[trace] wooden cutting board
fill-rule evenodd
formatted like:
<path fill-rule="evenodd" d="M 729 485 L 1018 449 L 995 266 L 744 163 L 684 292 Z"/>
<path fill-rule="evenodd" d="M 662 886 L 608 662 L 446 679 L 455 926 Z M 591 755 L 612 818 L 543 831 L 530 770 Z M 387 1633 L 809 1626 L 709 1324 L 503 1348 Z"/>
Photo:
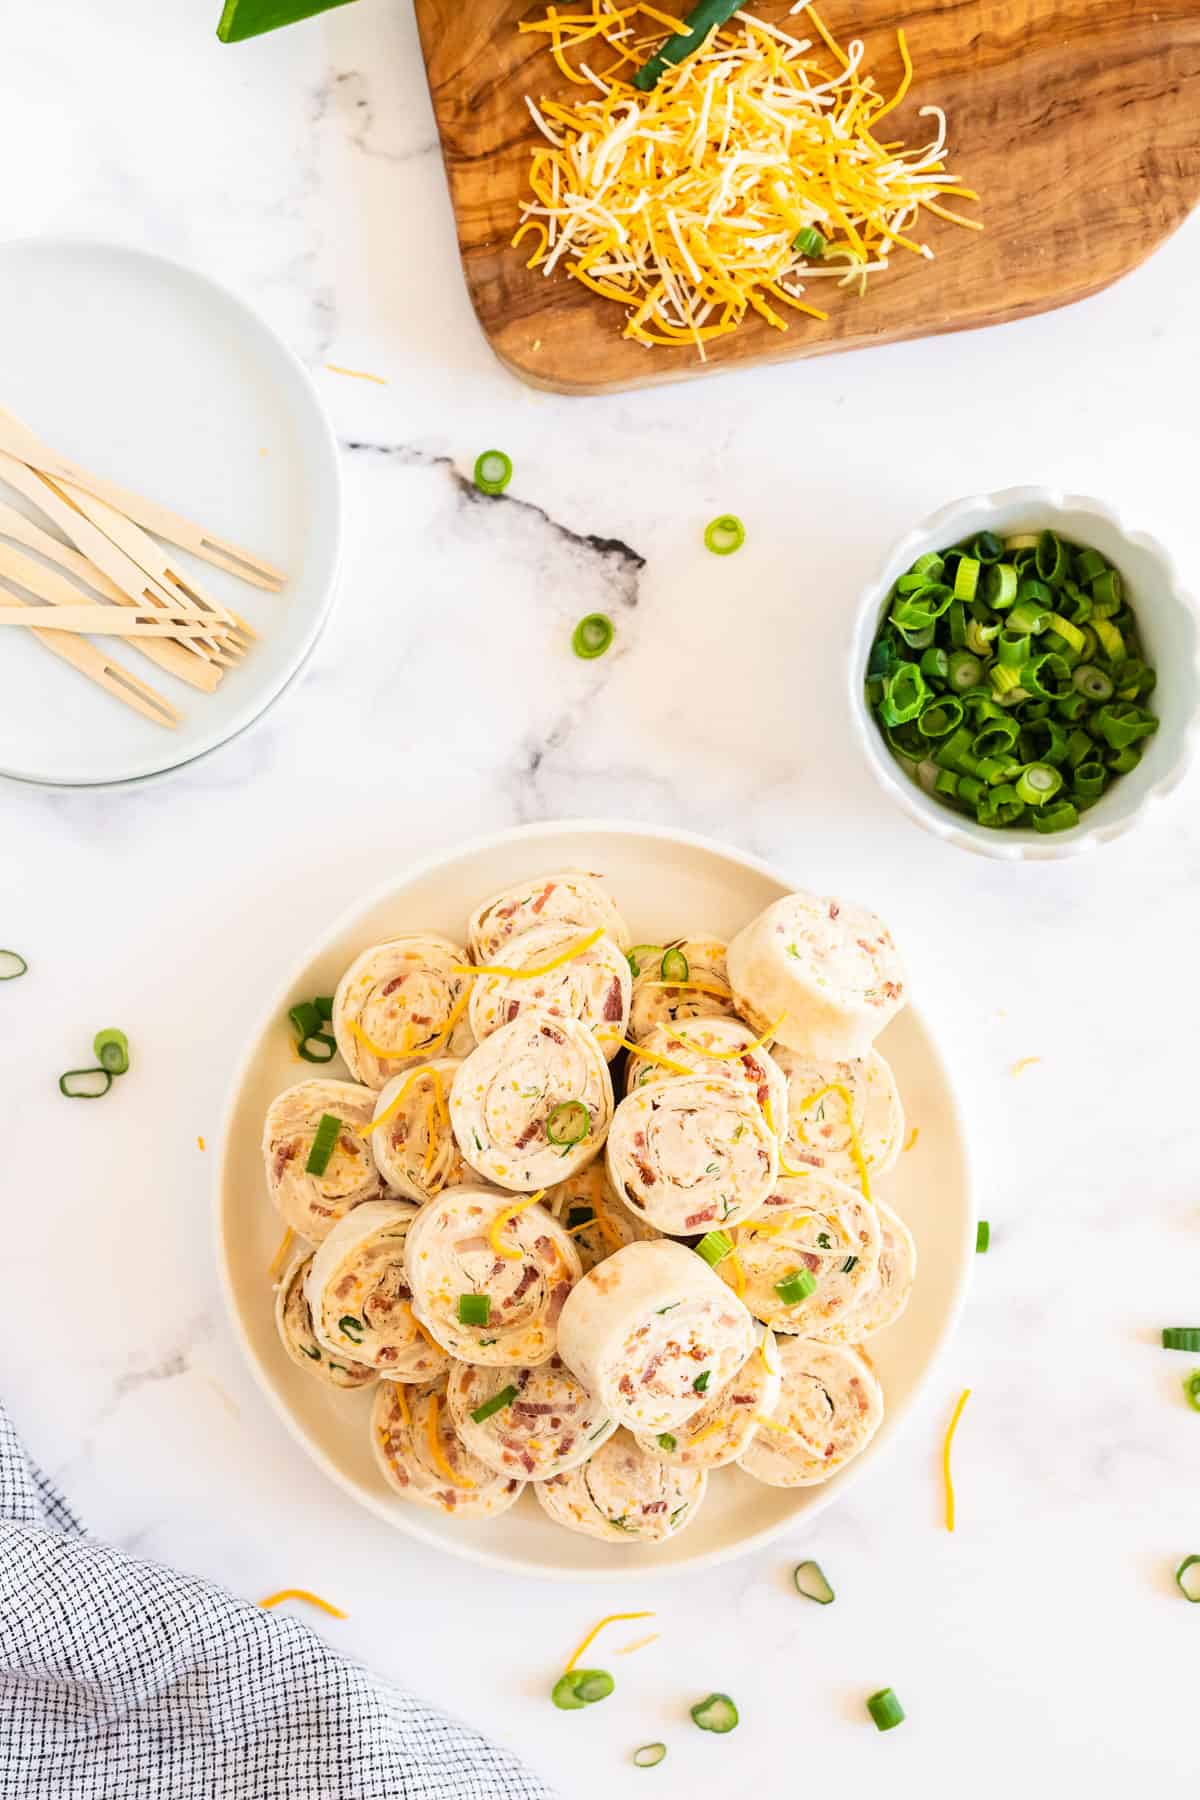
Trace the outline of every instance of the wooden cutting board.
<path fill-rule="evenodd" d="M 915 0 L 901 7 L 880 0 L 823 0 L 822 17 L 840 42 L 863 36 L 868 66 L 888 93 L 901 78 L 895 28 L 904 26 L 916 73 L 909 96 L 890 121 L 909 143 L 927 142 L 929 121 L 916 119 L 917 107 L 933 101 L 948 114 L 949 168 L 981 193 L 982 234 L 931 219 L 923 232 L 937 256 L 933 264 L 896 252 L 891 269 L 875 277 L 865 299 L 838 289 L 827 323 L 798 318 L 784 334 L 753 315 L 731 337 L 709 344 L 706 364 L 689 348 L 647 348 L 621 338 L 622 311 L 558 272 L 548 278 L 523 266 L 527 249 L 510 249 L 535 132 L 523 98 L 568 94 L 539 34 L 518 34 L 519 19 L 545 16 L 545 0 L 414 0 L 471 300 L 493 350 L 510 371 L 536 386 L 590 395 L 742 365 L 777 361 L 1010 321 L 1091 295 L 1138 265 L 1181 222 L 1200 196 L 1200 0 Z M 788 0 L 758 0 L 757 15 L 805 36 L 802 16 L 787 22 Z"/>

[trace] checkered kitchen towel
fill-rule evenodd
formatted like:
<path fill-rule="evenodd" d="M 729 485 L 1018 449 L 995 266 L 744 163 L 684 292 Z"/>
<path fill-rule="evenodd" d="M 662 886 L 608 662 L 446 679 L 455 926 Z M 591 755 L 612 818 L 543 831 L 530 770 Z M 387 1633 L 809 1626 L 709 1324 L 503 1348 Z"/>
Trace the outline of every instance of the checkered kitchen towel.
<path fill-rule="evenodd" d="M 512 1759 L 465 1728 L 381 1683 L 333 1652 L 300 1621 L 266 1613 L 206 1582 L 134 1558 L 90 1540 L 59 1495 L 30 1464 L 7 1416 L 0 1406 L 0 1800 L 411 1800 L 550 1800 L 547 1790 Z"/>

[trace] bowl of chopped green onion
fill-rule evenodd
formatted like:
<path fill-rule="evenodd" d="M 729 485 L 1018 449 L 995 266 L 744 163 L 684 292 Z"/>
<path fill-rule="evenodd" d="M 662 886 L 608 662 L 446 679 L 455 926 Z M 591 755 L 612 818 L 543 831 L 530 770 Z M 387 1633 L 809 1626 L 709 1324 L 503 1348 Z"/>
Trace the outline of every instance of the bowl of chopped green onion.
<path fill-rule="evenodd" d="M 1164 548 L 1150 536 L 1130 530 L 1103 501 L 1024 486 L 955 502 L 933 514 L 898 543 L 860 601 L 850 671 L 852 713 L 867 760 L 880 785 L 920 825 L 961 848 L 1007 860 L 1060 858 L 1118 837 L 1181 779 L 1191 757 L 1200 705 L 1200 615 Z"/>

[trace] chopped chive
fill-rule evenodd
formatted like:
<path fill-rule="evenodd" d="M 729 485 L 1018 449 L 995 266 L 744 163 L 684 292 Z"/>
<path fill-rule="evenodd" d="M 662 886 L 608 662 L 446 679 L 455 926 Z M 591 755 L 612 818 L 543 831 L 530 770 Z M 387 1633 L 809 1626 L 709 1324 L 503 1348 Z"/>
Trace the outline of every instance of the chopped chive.
<path fill-rule="evenodd" d="M 1200 1413 L 1200 1368 L 1184 1378 L 1182 1383 L 1185 1396 L 1190 1407 Z"/>
<path fill-rule="evenodd" d="M 487 1326 L 489 1322 L 491 1301 L 490 1294 L 464 1293 L 458 1297 L 457 1312 L 459 1321 L 466 1325 Z"/>
<path fill-rule="evenodd" d="M 1191 1352 L 1200 1352 L 1200 1327 L 1187 1328 L 1175 1327 L 1162 1330 L 1162 1348 Z"/>
<path fill-rule="evenodd" d="M 476 488 L 484 494 L 493 496 L 502 493 L 512 479 L 513 465 L 507 454 L 498 450 L 487 450 L 478 456 L 474 466 L 473 477 Z"/>
<path fill-rule="evenodd" d="M 305 1166 L 305 1172 L 319 1177 L 325 1174 L 343 1124 L 335 1115 L 323 1113 L 318 1123 Z"/>
<path fill-rule="evenodd" d="M 876 1692 L 867 1699 L 866 1705 L 871 1717 L 881 1732 L 892 1729 L 904 1720 L 905 1713 L 891 1687 Z"/>
<path fill-rule="evenodd" d="M 575 627 L 572 637 L 572 647 L 576 656 L 584 660 L 596 659 L 607 651 L 614 638 L 614 627 L 610 618 L 604 614 L 592 613 L 581 619 Z"/>
<path fill-rule="evenodd" d="M 692 1719 L 701 1730 L 724 1735 L 732 1730 L 739 1724 L 739 1715 L 735 1702 L 726 1694 L 714 1692 L 689 1709 Z"/>
<path fill-rule="evenodd" d="M 819 1604 L 826 1605 L 832 1603 L 835 1597 L 834 1591 L 819 1564 L 810 1560 L 797 1565 L 793 1572 L 794 1585 L 799 1593 Z"/>
<path fill-rule="evenodd" d="M 990 1243 L 990 1223 L 986 1220 L 981 1220 L 977 1222 L 976 1249 L 977 1254 L 983 1254 L 988 1252 Z"/>
<path fill-rule="evenodd" d="M 733 1241 L 723 1232 L 714 1230 L 706 1233 L 695 1247 L 697 1253 L 713 1268 L 733 1252 Z"/>
<path fill-rule="evenodd" d="M 551 1696 L 554 1705 L 563 1710 L 576 1710 L 599 1701 L 611 1695 L 615 1685 L 611 1674 L 606 1671 L 596 1669 L 586 1670 L 576 1669 L 563 1674 L 554 1685 Z"/>
<path fill-rule="evenodd" d="M 669 1454 L 674 1452 L 677 1447 L 677 1439 L 672 1433 L 661 1433 L 657 1435 L 656 1441 L 660 1448 Z"/>
<path fill-rule="evenodd" d="M 805 1269 L 794 1271 L 775 1284 L 775 1290 L 786 1306 L 793 1306 L 799 1304 L 815 1291 L 817 1283 L 811 1272 Z"/>
<path fill-rule="evenodd" d="M 857 1264 L 859 1259 L 856 1255 L 851 1255 L 846 1258 L 841 1266 L 842 1272 L 847 1273 L 851 1272 Z"/>
<path fill-rule="evenodd" d="M 114 1075 L 126 1073 L 130 1065 L 127 1035 L 115 1028 L 99 1031 L 94 1038 L 93 1049 L 100 1065 Z"/>
<path fill-rule="evenodd" d="M 58 1083 L 60 1091 L 65 1097 L 89 1099 L 103 1097 L 111 1088 L 113 1077 L 110 1071 L 102 1067 L 70 1070 L 61 1075 Z"/>
<path fill-rule="evenodd" d="M 670 948 L 663 953 L 660 966 L 660 977 L 664 982 L 684 983 L 688 981 L 690 974 L 688 959 L 679 948 Z"/>
<path fill-rule="evenodd" d="M 1200 1604 L 1200 1574 L 1193 1575 L 1189 1573 L 1193 1568 L 1200 1569 L 1200 1555 L 1192 1554 L 1182 1560 L 1175 1572 L 1175 1581 L 1180 1591 L 1189 1602 Z"/>
<path fill-rule="evenodd" d="M 334 1001 L 333 996 L 316 996 L 313 1003 L 321 1020 L 327 1022 L 331 1020 Z"/>
<path fill-rule="evenodd" d="M 321 1015 L 315 1003 L 311 1001 L 304 1001 L 298 1003 L 289 1010 L 288 1017 L 299 1039 L 303 1039 L 321 1030 L 322 1020 Z"/>
<path fill-rule="evenodd" d="M 661 1742 L 655 1742 L 641 1746 L 633 1752 L 631 1760 L 637 1768 L 648 1768 L 657 1766 L 664 1760 L 667 1754 L 666 1746 Z"/>
<path fill-rule="evenodd" d="M 704 530 L 704 542 L 707 549 L 714 554 L 723 556 L 736 552 L 744 545 L 746 534 L 742 521 L 736 515 L 723 515 L 711 521 Z"/>
<path fill-rule="evenodd" d="M 699 1394 L 704 1394 L 707 1390 L 709 1383 L 711 1374 L 711 1370 L 703 1370 L 694 1380 L 692 1385 L 695 1392 Z"/>
<path fill-rule="evenodd" d="M 793 241 L 793 248 L 802 255 L 811 260 L 819 260 L 825 256 L 828 246 L 827 241 L 821 232 L 808 225 L 800 230 Z"/>
<path fill-rule="evenodd" d="M 318 1032 L 309 1035 L 297 1045 L 297 1053 L 303 1061 L 319 1064 L 332 1061 L 337 1053 L 336 1041 L 330 1034 Z"/>
<path fill-rule="evenodd" d="M 545 1128 L 548 1141 L 557 1146 L 573 1146 L 582 1142 L 588 1135 L 592 1123 L 590 1110 L 582 1100 L 574 1099 L 561 1102 L 554 1107 L 548 1116 Z"/>
<path fill-rule="evenodd" d="M 517 1397 L 518 1390 L 515 1386 L 509 1385 L 501 1389 L 492 1397 L 471 1412 L 470 1417 L 476 1424 L 482 1424 L 498 1412 L 509 1406 Z M 461 1300 L 470 1296 L 461 1296 L 460 1301 L 460 1320 L 461 1318 Z"/>
<path fill-rule="evenodd" d="M 4 981 L 17 979 L 27 973 L 29 965 L 24 957 L 18 952 L 8 949 L 0 949 L 0 981 Z"/>
<path fill-rule="evenodd" d="M 339 1331 L 354 1345 L 361 1344 L 364 1331 L 363 1321 L 354 1315 L 343 1315 L 338 1322 Z"/>

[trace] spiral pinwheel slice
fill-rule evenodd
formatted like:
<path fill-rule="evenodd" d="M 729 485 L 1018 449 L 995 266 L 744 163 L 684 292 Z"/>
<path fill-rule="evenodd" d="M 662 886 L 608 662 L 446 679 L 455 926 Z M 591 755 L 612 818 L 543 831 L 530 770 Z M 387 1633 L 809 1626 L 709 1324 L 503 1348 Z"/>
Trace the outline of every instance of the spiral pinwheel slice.
<path fill-rule="evenodd" d="M 760 1213 L 736 1233 L 736 1251 L 717 1264 L 717 1271 L 738 1293 L 754 1316 L 770 1324 L 775 1331 L 811 1338 L 821 1337 L 868 1296 L 880 1277 L 881 1229 L 877 1208 L 850 1187 L 816 1174 L 778 1182 Z M 811 1281 L 816 1283 L 808 1293 L 796 1293 Z"/>
<path fill-rule="evenodd" d="M 704 1498 L 708 1477 L 704 1468 L 678 1466 L 644 1450 L 627 1431 L 616 1432 L 584 1465 L 535 1485 L 534 1493 L 550 1518 L 567 1529 L 610 1542 L 660 1542 L 680 1532 L 695 1516 Z"/>
<path fill-rule="evenodd" d="M 639 1447 L 679 1467 L 717 1469 L 736 1461 L 747 1448 L 759 1427 L 759 1418 L 772 1412 L 780 1394 L 782 1378 L 770 1329 L 760 1328 L 758 1345 L 741 1369 L 674 1433 L 636 1434 Z"/>
<path fill-rule="evenodd" d="M 364 1128 L 370 1124 L 376 1096 L 369 1088 L 335 1080 L 315 1079 L 301 1082 L 278 1095 L 268 1109 L 264 1125 L 263 1152 L 268 1194 L 289 1228 L 312 1243 L 319 1243 L 352 1208 L 383 1196 L 384 1186 L 373 1159 Z M 342 1127 L 322 1174 L 310 1174 L 305 1170 L 321 1120 L 327 1114 L 341 1121 Z"/>
<path fill-rule="evenodd" d="M 466 1448 L 495 1471 L 523 1480 L 542 1481 L 580 1465 L 616 1431 L 617 1427 L 557 1355 L 534 1368 L 482 1367 L 456 1363 L 449 1376 L 447 1394 L 456 1429 Z"/>
<path fill-rule="evenodd" d="M 451 1120 L 459 1149 L 473 1168 L 490 1180 L 519 1192 L 551 1187 L 593 1159 L 606 1139 L 613 1115 L 613 1092 L 606 1061 L 591 1032 L 577 1021 L 529 1012 L 493 1033 L 467 1057 L 455 1076 L 450 1095 Z"/>
<path fill-rule="evenodd" d="M 545 1013 L 559 1020 L 579 1021 L 595 1035 L 608 1061 L 616 1055 L 627 1026 L 632 982 L 628 961 L 616 941 L 604 934 L 590 939 L 571 924 L 532 927 L 505 944 L 503 964 L 487 964 L 476 977 L 470 1001 L 470 1023 L 476 1039 L 482 1044 L 493 1032 L 529 1012 Z M 487 973 L 488 968 L 510 972 Z"/>
<path fill-rule="evenodd" d="M 626 1076 L 627 1093 L 685 1073 L 730 1079 L 744 1079 L 753 1090 L 772 1130 L 781 1134 L 787 1114 L 788 1080 L 774 1056 L 761 1046 L 752 1028 L 734 1018 L 711 1018 L 691 1022 L 678 1028 L 655 1026 L 639 1042 L 639 1053 L 629 1055 Z"/>
<path fill-rule="evenodd" d="M 408 1229 L 406 1267 L 415 1318 L 452 1357 L 475 1364 L 533 1366 L 548 1360 L 556 1350 L 560 1315 L 571 1288 L 583 1272 L 572 1239 L 539 1203 L 484 1187 L 460 1185 L 422 1207 Z"/>
<path fill-rule="evenodd" d="M 904 1221 L 887 1205 L 878 1201 L 876 1205 L 881 1233 L 881 1244 L 877 1281 L 856 1303 L 853 1308 L 823 1327 L 819 1334 L 824 1340 L 837 1343 L 858 1344 L 894 1323 L 903 1313 L 908 1303 L 916 1273 L 917 1253 L 912 1235 Z"/>
<path fill-rule="evenodd" d="M 616 1108 L 607 1144 L 607 1165 L 614 1189 L 636 1215 L 668 1234 L 702 1234 L 713 1227 L 737 1224 L 756 1213 L 774 1187 L 778 1168 L 778 1145 L 753 1092 L 743 1079 L 683 1077 L 635 1090 Z"/>
<path fill-rule="evenodd" d="M 737 1012 L 760 1031 L 771 1030 L 779 1043 L 804 1055 L 828 1060 L 864 1056 L 881 1030 L 907 1001 L 905 973 L 890 933 L 876 915 L 851 903 L 800 892 L 774 902 L 730 942 L 726 964 Z"/>
<path fill-rule="evenodd" d="M 449 1091 L 462 1059 L 445 1056 L 394 1077 L 378 1094 L 369 1140 L 378 1170 L 390 1188 L 420 1203 L 472 1177 L 453 1135 L 449 1109 Z"/>
<path fill-rule="evenodd" d="M 578 937 L 599 925 L 624 950 L 629 944 L 628 928 L 600 876 L 579 871 L 568 871 L 539 877 L 503 890 L 486 901 L 472 915 L 468 929 L 468 943 L 472 959 L 477 963 L 494 962 L 510 940 L 534 926 L 571 926 Z"/>
<path fill-rule="evenodd" d="M 438 1055 L 464 1055 L 474 1042 L 467 1018 L 471 976 L 464 972 L 467 954 L 460 946 L 434 933 L 402 936 L 368 948 L 357 957 L 339 981 L 334 998 L 332 1021 L 339 1051 L 354 1076 L 376 1090 L 396 1074 Z"/>
<path fill-rule="evenodd" d="M 597 1159 L 547 1191 L 544 1203 L 575 1243 L 585 1273 L 626 1244 L 657 1238 L 660 1234 L 634 1217 L 613 1192 L 603 1160 Z"/>
<path fill-rule="evenodd" d="M 419 1210 L 405 1201 L 383 1200 L 364 1203 L 336 1225 L 314 1255 L 304 1285 L 316 1338 L 332 1355 L 355 1357 L 395 1382 L 431 1381 L 449 1367 L 446 1353 L 417 1325 L 405 1268 L 406 1236 Z"/>
<path fill-rule="evenodd" d="M 865 1448 L 883 1420 L 884 1404 L 882 1389 L 867 1357 L 851 1348 L 791 1336 L 778 1342 L 777 1349 L 782 1375 L 782 1391 L 771 1416 L 761 1416 L 759 1429 L 738 1463 L 752 1477 L 768 1485 L 783 1488 L 817 1485 L 831 1478 Z"/>
<path fill-rule="evenodd" d="M 815 1169 L 858 1188 L 887 1173 L 893 1166 L 901 1150 L 904 1132 L 904 1114 L 894 1074 L 885 1059 L 873 1050 L 864 1057 L 845 1060 L 815 1060 L 778 1045 L 775 1058 L 788 1079 L 788 1123 L 781 1156 L 782 1165 L 796 1169 Z"/>
<path fill-rule="evenodd" d="M 381 1382 L 371 1412 L 371 1442 L 379 1468 L 388 1483 L 403 1499 L 462 1518 L 494 1517 L 514 1505 L 524 1487 L 522 1481 L 496 1473 L 467 1450 L 456 1433 L 446 1400 L 446 1379 L 413 1387 Z"/>
<path fill-rule="evenodd" d="M 379 1379 L 377 1370 L 328 1351 L 317 1339 L 313 1331 L 311 1311 L 304 1290 L 305 1279 L 313 1258 L 312 1251 L 303 1250 L 291 1260 L 276 1289 L 275 1318 L 278 1335 L 290 1359 L 300 1367 L 339 1389 L 355 1389 Z"/>
<path fill-rule="evenodd" d="M 568 1296 L 559 1325 L 559 1354 L 608 1414 L 636 1432 L 671 1432 L 693 1415 L 743 1367 L 755 1346 L 755 1327 L 748 1311 L 695 1253 L 674 1242 L 665 1239 L 628 1245 L 588 1272 Z"/>
<path fill-rule="evenodd" d="M 629 1020 L 629 1036 L 638 1043 L 659 1025 L 668 1028 L 702 1018 L 733 1017 L 736 1012 L 727 976 L 725 941 L 698 933 L 695 937 L 676 938 L 660 947 L 640 947 L 633 960 L 637 963 Z M 687 974 L 683 976 L 680 956 L 686 963 Z M 673 982 L 667 977 L 676 972 L 680 978 Z"/>

